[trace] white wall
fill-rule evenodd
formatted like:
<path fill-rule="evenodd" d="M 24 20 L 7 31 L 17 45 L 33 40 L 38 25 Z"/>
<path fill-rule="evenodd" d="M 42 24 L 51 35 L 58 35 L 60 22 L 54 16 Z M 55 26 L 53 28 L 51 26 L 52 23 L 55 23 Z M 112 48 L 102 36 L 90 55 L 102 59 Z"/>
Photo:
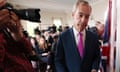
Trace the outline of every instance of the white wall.
<path fill-rule="evenodd" d="M 67 12 L 66 17 L 67 15 L 66 20 L 67 18 L 66 23 L 67 21 L 66 25 L 71 26 L 72 26 L 73 22 L 72 15 L 72 10 L 69 12 Z"/>
<path fill-rule="evenodd" d="M 120 3 L 119 5 L 120 1 L 120 0 L 116 0 L 117 2 L 117 36 L 116 47 L 117 45 L 116 50 L 116 72 L 120 72 L 120 31 L 119 33 L 120 29 L 120 23 L 119 25 L 120 21 Z"/>
<path fill-rule="evenodd" d="M 45 29 L 46 27 L 54 25 L 53 24 L 53 19 L 55 18 L 59 18 L 63 21 L 62 22 L 63 25 L 67 24 L 67 17 L 66 19 L 67 15 L 65 12 L 49 11 L 41 10 L 40 15 L 41 13 L 41 29 Z"/>
<path fill-rule="evenodd" d="M 108 4 L 108 0 L 102 0 L 92 5 L 92 16 L 94 20 L 98 20 L 99 21 L 104 22 L 104 18 L 105 12 L 107 9 Z"/>

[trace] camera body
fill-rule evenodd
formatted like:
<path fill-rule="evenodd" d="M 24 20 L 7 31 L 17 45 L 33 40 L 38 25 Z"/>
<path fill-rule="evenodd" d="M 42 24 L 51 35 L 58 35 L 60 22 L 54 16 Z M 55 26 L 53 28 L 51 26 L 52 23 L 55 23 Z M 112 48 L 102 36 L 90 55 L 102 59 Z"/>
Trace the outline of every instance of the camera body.
<path fill-rule="evenodd" d="M 35 8 L 33 9 L 34 8 L 25 9 L 21 9 L 17 10 L 19 9 L 14 9 L 12 5 L 8 3 L 7 3 L 0 9 L 9 9 L 7 10 L 12 11 L 21 19 L 28 20 L 34 22 L 41 22 L 40 19 L 41 17 L 39 11 L 40 13 L 40 9 Z"/>

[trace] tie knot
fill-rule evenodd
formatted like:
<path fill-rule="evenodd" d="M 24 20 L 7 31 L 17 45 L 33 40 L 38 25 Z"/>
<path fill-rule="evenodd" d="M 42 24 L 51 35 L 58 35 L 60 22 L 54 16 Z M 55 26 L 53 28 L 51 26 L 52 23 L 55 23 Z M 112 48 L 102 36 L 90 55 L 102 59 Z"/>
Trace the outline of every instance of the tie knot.
<path fill-rule="evenodd" d="M 79 34 L 81 37 L 83 35 L 80 31 Z"/>

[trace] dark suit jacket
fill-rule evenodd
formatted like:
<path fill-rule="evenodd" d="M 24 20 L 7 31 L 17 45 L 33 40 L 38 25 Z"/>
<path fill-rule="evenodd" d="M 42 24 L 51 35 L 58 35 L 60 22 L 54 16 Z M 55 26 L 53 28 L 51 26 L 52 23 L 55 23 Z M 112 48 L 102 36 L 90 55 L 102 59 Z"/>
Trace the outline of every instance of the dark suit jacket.
<path fill-rule="evenodd" d="M 100 54 L 100 50 L 97 36 L 92 33 L 93 32 L 87 31 L 86 32 L 85 42 L 84 51 L 84 55 L 82 59 L 79 55 L 78 49 L 77 51 L 77 46 L 76 44 L 74 35 L 73 30 L 71 27 L 70 29 L 69 29 L 64 32 L 60 34 L 56 48 L 58 49 L 56 49 L 55 60 L 56 72 L 91 72 L 92 69 L 94 69 L 98 70 L 101 56 Z"/>

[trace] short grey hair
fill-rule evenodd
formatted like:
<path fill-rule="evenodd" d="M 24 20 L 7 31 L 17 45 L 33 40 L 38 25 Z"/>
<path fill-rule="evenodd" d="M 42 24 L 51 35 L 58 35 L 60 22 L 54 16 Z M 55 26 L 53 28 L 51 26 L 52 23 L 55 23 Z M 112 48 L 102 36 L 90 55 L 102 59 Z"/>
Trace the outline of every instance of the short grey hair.
<path fill-rule="evenodd" d="M 74 5 L 72 11 L 73 12 L 75 12 L 79 4 L 86 5 L 87 5 L 91 8 L 89 9 L 92 9 L 91 6 L 88 1 L 82 0 L 77 0 Z"/>

